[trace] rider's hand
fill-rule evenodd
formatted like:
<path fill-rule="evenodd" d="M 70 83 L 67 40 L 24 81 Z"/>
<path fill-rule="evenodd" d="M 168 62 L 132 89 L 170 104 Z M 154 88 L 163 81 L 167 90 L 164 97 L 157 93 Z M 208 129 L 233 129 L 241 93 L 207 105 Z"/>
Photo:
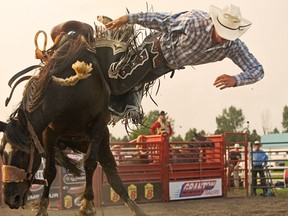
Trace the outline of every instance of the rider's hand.
<path fill-rule="evenodd" d="M 235 77 L 228 75 L 224 74 L 222 75 L 217 77 L 214 83 L 214 85 L 216 88 L 220 88 L 220 90 L 224 90 L 223 89 L 236 86 L 236 81 Z"/>
<path fill-rule="evenodd" d="M 120 28 L 122 26 L 128 22 L 128 15 L 124 15 L 124 16 L 118 18 L 106 24 L 105 27 L 108 29 L 116 29 L 116 30 Z"/>

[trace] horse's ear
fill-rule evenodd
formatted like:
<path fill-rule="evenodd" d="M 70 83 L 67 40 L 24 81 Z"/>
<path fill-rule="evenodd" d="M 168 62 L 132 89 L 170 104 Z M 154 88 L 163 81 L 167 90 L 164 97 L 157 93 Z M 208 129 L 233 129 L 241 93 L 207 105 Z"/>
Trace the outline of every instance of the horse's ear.
<path fill-rule="evenodd" d="M 0 122 L 0 132 L 4 132 L 6 129 L 7 125 L 8 124 L 1 121 Z"/>

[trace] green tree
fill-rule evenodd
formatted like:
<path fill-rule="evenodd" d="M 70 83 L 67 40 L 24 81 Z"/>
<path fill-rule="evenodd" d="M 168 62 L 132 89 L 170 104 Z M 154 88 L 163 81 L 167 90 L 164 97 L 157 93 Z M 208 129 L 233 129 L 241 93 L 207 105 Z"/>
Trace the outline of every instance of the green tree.
<path fill-rule="evenodd" d="M 239 132 L 243 130 L 243 126 L 245 118 L 243 114 L 241 109 L 237 110 L 234 106 L 231 106 L 227 109 L 225 108 L 222 113 L 222 115 L 218 115 L 220 116 L 216 117 L 217 129 L 214 133 L 218 134 L 226 132 Z"/>
<path fill-rule="evenodd" d="M 284 129 L 283 133 L 284 132 L 288 132 L 288 106 L 286 105 L 285 105 L 283 110 L 282 119 L 282 125 Z"/>
<path fill-rule="evenodd" d="M 174 136 L 171 138 L 171 142 L 180 142 L 184 141 L 182 137 L 180 136 L 182 135 L 177 135 L 179 136 Z"/>
<path fill-rule="evenodd" d="M 272 134 L 279 134 L 280 133 L 278 129 L 276 128 L 274 128 L 272 132 Z"/>
<path fill-rule="evenodd" d="M 117 138 L 113 136 L 110 136 L 110 141 L 113 142 L 128 142 L 129 141 L 129 137 L 127 135 L 123 136 L 121 139 L 121 137 L 117 137 Z"/>
<path fill-rule="evenodd" d="M 261 136 L 256 133 L 258 132 L 254 129 L 251 134 L 250 131 L 248 135 L 248 140 L 250 143 L 254 143 L 256 141 L 260 141 Z"/>

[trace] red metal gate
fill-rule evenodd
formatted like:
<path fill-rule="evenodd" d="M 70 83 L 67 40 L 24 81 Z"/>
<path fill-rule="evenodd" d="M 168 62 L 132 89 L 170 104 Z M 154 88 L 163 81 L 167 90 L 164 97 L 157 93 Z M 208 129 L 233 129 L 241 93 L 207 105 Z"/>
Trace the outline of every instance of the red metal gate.
<path fill-rule="evenodd" d="M 186 199 L 217 196 L 226 196 L 225 152 L 225 146 L 223 142 L 223 135 L 208 136 L 209 140 L 204 142 L 166 142 L 166 137 L 154 135 L 155 136 L 143 136 L 137 140 L 142 142 L 124 143 L 112 143 L 112 151 L 118 164 L 119 173 L 123 181 L 127 186 L 128 191 L 133 191 L 134 199 L 138 202 L 167 201 L 179 199 Z M 110 189 L 106 189 L 106 193 L 104 189 L 104 204 L 118 203 L 112 200 L 112 194 L 110 192 L 110 201 L 107 196 Z M 147 191 L 145 191 L 145 184 L 149 184 L 152 196 L 147 198 Z M 105 179 L 103 186 L 110 188 L 110 187 Z"/>
<path fill-rule="evenodd" d="M 247 197 L 249 192 L 248 173 L 249 168 L 248 165 L 249 158 L 248 149 L 248 134 L 246 133 L 242 133 L 238 132 L 240 133 L 226 133 L 224 134 L 225 154 L 224 153 L 226 164 L 225 168 L 226 180 L 226 187 L 227 187 L 226 191 L 234 191 L 234 193 L 230 195 L 243 195 L 243 193 L 237 193 L 237 191 L 244 190 Z M 239 166 L 236 171 L 239 174 L 235 177 L 233 172 L 234 171 L 233 166 L 230 165 L 233 164 L 233 159 L 230 158 L 232 152 L 235 151 L 235 145 L 239 146 L 240 147 L 239 152 L 241 156 L 241 158 L 239 161 Z M 238 181 L 238 185 L 237 185 L 233 182 Z"/>
<path fill-rule="evenodd" d="M 111 146 L 112 152 L 118 165 L 119 174 L 127 190 L 130 197 L 137 202 L 159 202 L 165 200 L 164 190 L 165 186 L 163 184 L 165 176 L 163 167 L 164 161 L 164 141 L 165 137 L 157 136 L 142 136 L 137 139 L 138 142 L 134 141 L 129 143 L 112 143 Z M 104 205 L 119 204 L 124 202 L 120 198 L 111 188 L 104 174 L 103 177 L 103 183 L 102 204 Z"/>
<path fill-rule="evenodd" d="M 209 136 L 208 141 L 200 142 L 169 143 L 169 158 L 168 163 L 169 170 L 167 171 L 168 175 L 169 192 L 169 200 L 192 199 L 197 198 L 221 196 L 226 195 L 222 193 L 225 191 L 224 158 L 223 135 L 216 135 L 214 136 Z"/>

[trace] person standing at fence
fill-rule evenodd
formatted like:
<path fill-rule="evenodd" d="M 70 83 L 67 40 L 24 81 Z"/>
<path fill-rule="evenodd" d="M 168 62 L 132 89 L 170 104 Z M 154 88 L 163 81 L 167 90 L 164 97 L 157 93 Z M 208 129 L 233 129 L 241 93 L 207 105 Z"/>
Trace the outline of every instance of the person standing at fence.
<path fill-rule="evenodd" d="M 234 150 L 231 151 L 229 155 L 229 175 L 228 175 L 230 179 L 229 180 L 230 186 L 233 186 L 233 182 L 235 188 L 239 188 L 240 184 L 239 186 L 239 167 L 242 157 L 240 151 L 241 147 L 237 142 L 234 146 Z M 233 177 L 232 175 L 233 173 Z"/>
<path fill-rule="evenodd" d="M 166 135 L 167 137 L 167 142 L 171 136 L 172 136 L 173 132 L 171 125 L 171 123 L 167 120 L 166 115 L 167 113 L 164 111 L 162 111 L 159 113 L 158 120 L 154 122 L 154 123 L 150 128 L 150 130 L 151 134 L 156 135 Z"/>
<path fill-rule="evenodd" d="M 266 196 L 267 189 L 263 187 L 267 186 L 266 185 L 266 180 L 264 172 L 264 168 L 267 166 L 268 158 L 267 154 L 261 149 L 261 144 L 259 141 L 255 141 L 254 145 L 254 149 L 252 153 L 252 160 L 253 164 L 252 171 L 253 194 L 252 195 L 256 196 L 257 182 L 257 175 L 259 172 L 261 182 L 261 186 L 263 190 L 263 196 Z"/>
<path fill-rule="evenodd" d="M 125 159 L 123 155 L 122 156 L 121 147 L 120 145 L 113 145 L 111 148 L 112 153 L 115 159 L 117 165 L 121 164 L 122 162 L 123 164 L 124 159 Z"/>

